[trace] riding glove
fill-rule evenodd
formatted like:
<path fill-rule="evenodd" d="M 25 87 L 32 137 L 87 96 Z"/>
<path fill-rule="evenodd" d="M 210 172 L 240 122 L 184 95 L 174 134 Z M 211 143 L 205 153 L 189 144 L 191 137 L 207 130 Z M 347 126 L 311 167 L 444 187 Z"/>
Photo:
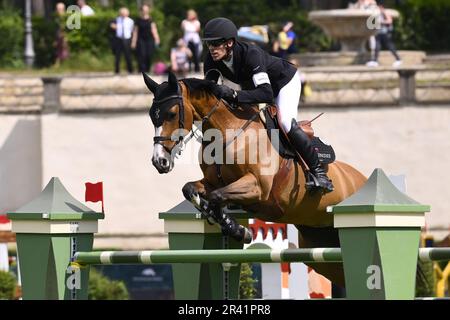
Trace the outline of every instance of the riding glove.
<path fill-rule="evenodd" d="M 229 87 L 225 85 L 218 85 L 216 88 L 216 95 L 221 98 L 228 102 L 228 103 L 233 104 L 237 102 L 237 92 Z"/>

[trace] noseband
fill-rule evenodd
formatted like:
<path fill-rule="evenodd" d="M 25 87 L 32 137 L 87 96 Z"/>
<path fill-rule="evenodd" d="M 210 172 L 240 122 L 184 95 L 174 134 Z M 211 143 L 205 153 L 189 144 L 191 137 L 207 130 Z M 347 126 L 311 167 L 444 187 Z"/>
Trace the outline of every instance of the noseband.
<path fill-rule="evenodd" d="M 185 129 L 184 122 L 184 104 L 181 90 L 181 86 L 178 84 L 177 94 L 166 97 L 162 99 L 156 100 L 153 101 L 153 105 L 163 104 L 167 101 L 172 100 L 179 100 L 179 129 Z M 170 154 L 173 149 L 180 143 L 182 142 L 185 136 L 180 136 L 178 140 L 172 148 L 168 149 L 163 143 L 165 141 L 172 141 L 172 136 L 155 136 L 153 139 L 155 144 L 159 144 Z M 209 120 L 210 116 L 216 111 L 220 104 L 221 99 L 218 99 L 217 102 L 207 115 L 202 118 L 202 125 Z M 195 135 L 195 131 L 191 130 L 189 137 L 185 140 L 185 144 Z"/>

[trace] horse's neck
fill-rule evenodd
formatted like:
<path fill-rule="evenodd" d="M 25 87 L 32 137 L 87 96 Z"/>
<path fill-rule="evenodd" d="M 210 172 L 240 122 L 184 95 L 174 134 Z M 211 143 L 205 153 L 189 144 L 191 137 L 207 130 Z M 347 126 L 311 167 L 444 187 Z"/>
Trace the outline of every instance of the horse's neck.
<path fill-rule="evenodd" d="M 210 128 L 215 128 L 225 134 L 226 130 L 239 130 L 245 125 L 246 121 L 250 119 L 254 111 L 241 109 L 232 111 L 221 101 L 218 101 L 217 98 L 210 94 L 206 94 L 202 99 L 194 98 L 191 100 L 195 113 L 197 113 L 200 120 L 209 114 L 214 107 L 215 109 L 208 119 L 204 126 L 205 129 Z"/>

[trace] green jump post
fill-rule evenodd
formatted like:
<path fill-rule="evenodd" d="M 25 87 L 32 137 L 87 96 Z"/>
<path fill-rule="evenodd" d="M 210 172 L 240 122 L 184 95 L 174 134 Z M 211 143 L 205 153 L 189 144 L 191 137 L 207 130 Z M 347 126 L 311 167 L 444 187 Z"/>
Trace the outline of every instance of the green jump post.
<path fill-rule="evenodd" d="M 240 263 L 233 264 L 211 263 L 174 263 L 172 267 L 175 296 L 175 299 L 196 300 L 202 299 L 211 300 L 238 299 L 239 289 Z M 220 228 L 217 224 L 211 225 L 203 218 L 198 210 L 189 201 L 184 201 L 168 211 L 160 213 L 159 218 L 164 220 L 164 230 L 168 235 L 170 250 L 243 249 L 243 243 L 234 240 L 228 237 L 223 237 Z M 249 214 L 242 211 L 227 211 L 242 225 L 247 226 L 248 222 Z"/>
<path fill-rule="evenodd" d="M 390 181 L 381 169 L 376 169 L 369 178 L 366 184 L 355 194 L 337 205 L 330 207 L 328 211 L 334 213 L 334 227 L 338 228 L 343 260 L 347 295 L 347 299 L 403 299 L 410 300 L 415 298 L 415 284 L 421 228 L 425 223 L 425 212 L 430 212 L 430 206 L 420 204 L 399 191 Z"/>
<path fill-rule="evenodd" d="M 87 299 L 88 287 L 89 267 L 78 269 L 68 268 L 73 254 L 77 251 L 91 251 L 93 247 L 93 234 L 97 232 L 98 226 L 98 219 L 104 219 L 104 213 L 95 212 L 71 196 L 58 178 L 52 178 L 39 196 L 27 204 L 15 211 L 7 214 L 8 218 L 12 221 L 12 231 L 16 233 L 16 237 L 20 271 L 22 283 L 23 300 L 38 300 Z"/>

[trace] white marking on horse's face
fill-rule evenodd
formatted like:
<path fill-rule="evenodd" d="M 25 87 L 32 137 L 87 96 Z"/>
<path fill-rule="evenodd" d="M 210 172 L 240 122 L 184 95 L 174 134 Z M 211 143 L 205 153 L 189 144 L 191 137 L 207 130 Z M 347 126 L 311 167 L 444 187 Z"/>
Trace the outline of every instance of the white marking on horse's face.
<path fill-rule="evenodd" d="M 164 151 L 165 151 L 162 145 L 158 143 L 156 143 L 154 144 L 153 157 L 155 159 L 157 159 L 164 156 Z M 162 126 L 155 128 L 155 137 L 158 136 L 160 136 L 162 132 Z"/>
<path fill-rule="evenodd" d="M 152 162 L 155 167 L 158 171 L 160 173 L 167 173 L 171 171 L 173 167 L 173 160 L 170 155 L 164 148 L 160 143 L 154 143 L 154 147 L 153 151 Z M 160 136 L 162 132 L 162 126 L 161 126 L 155 129 L 155 136 Z"/>

